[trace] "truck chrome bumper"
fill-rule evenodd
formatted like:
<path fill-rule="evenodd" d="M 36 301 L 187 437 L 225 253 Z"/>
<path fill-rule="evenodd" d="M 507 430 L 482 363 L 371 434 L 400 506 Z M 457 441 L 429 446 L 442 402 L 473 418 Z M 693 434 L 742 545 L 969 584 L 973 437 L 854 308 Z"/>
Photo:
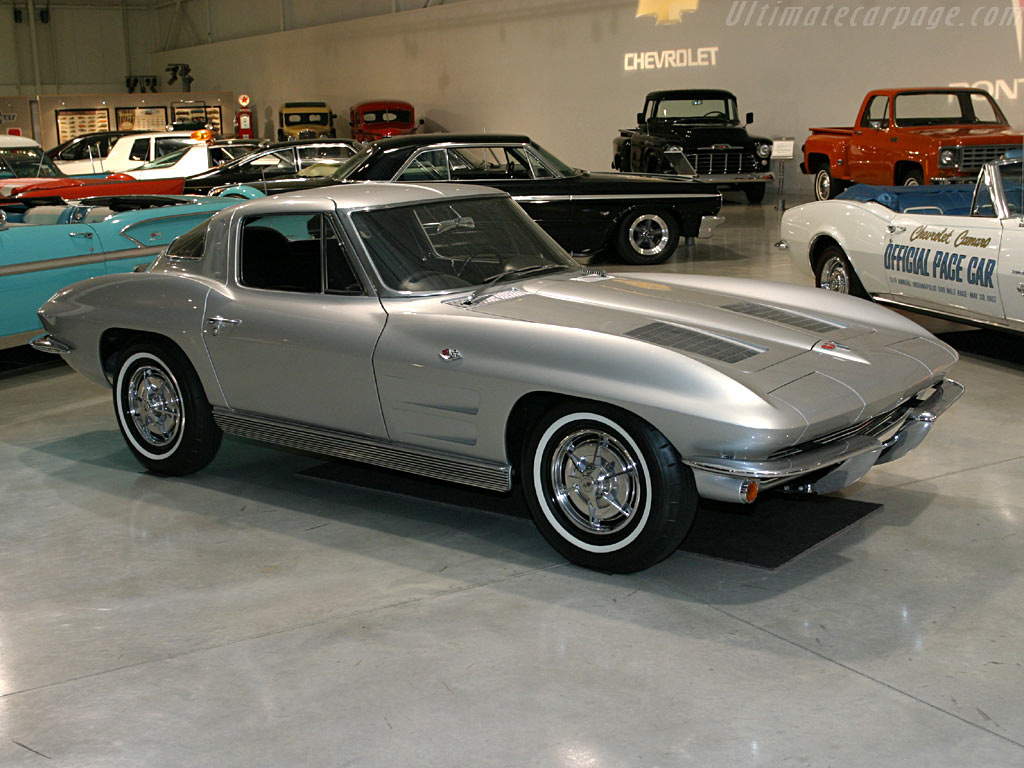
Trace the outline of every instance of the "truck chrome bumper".
<path fill-rule="evenodd" d="M 831 493 L 858 481 L 874 465 L 895 460 L 907 454 L 921 443 L 935 420 L 963 394 L 965 387 L 951 379 L 944 379 L 928 399 L 903 415 L 902 423 L 894 434 L 884 441 L 871 435 L 856 435 L 778 459 L 761 461 L 715 458 L 699 458 L 683 460 L 694 473 L 698 492 L 702 497 L 731 502 L 744 502 L 745 485 L 755 480 L 761 490 L 788 484 L 804 476 L 831 468 L 827 473 L 810 483 L 801 486 L 800 490 L 815 493 Z"/>
<path fill-rule="evenodd" d="M 734 174 L 699 174 L 695 177 L 700 181 L 722 185 L 761 183 L 765 183 L 774 181 L 775 177 L 773 172 L 761 172 Z"/>

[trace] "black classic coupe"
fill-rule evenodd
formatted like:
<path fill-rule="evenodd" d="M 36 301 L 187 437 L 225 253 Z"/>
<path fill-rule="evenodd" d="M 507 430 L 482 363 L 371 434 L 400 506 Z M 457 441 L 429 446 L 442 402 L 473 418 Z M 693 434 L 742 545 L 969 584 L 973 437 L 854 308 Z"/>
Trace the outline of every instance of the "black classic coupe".
<path fill-rule="evenodd" d="M 720 221 L 721 196 L 714 186 L 683 176 L 670 177 L 617 173 L 596 173 L 572 168 L 522 134 L 443 134 L 403 135 L 376 141 L 339 165 L 315 164 L 293 175 L 246 186 L 214 188 L 210 193 L 246 197 L 360 181 L 433 182 L 451 181 L 483 185 L 506 191 L 566 250 L 576 253 L 613 252 L 629 264 L 655 264 L 663 262 L 675 251 L 680 238 L 708 237 Z"/>

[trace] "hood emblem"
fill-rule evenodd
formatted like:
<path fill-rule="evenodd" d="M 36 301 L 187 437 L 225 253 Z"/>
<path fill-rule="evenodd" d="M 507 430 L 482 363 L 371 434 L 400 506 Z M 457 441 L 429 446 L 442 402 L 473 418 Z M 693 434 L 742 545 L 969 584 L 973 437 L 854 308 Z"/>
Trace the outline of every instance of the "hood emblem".
<path fill-rule="evenodd" d="M 463 358 L 462 355 L 456 348 L 446 348 L 440 351 L 439 355 L 442 360 L 449 362 Z"/>
<path fill-rule="evenodd" d="M 852 351 L 850 347 L 831 340 L 817 342 L 812 349 L 817 352 L 853 362 L 864 364 L 869 364 L 869 361 L 860 355 Z"/>

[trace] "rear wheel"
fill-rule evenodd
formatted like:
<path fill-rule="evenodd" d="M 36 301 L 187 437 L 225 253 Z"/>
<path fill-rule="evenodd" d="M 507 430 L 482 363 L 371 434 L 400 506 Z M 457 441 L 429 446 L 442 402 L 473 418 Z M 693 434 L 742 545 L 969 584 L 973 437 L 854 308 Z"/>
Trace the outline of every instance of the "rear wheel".
<path fill-rule="evenodd" d="M 136 459 L 152 472 L 165 475 L 184 475 L 200 470 L 212 461 L 220 445 L 222 434 L 214 422 L 211 409 L 195 370 L 182 352 L 172 344 L 159 340 L 148 340 L 129 346 L 120 357 L 113 392 L 114 405 L 122 435 Z"/>
<path fill-rule="evenodd" d="M 698 500 L 691 470 L 683 464 L 667 439 L 652 427 L 629 413 L 598 404 L 569 402 L 550 410 L 535 426 L 526 443 L 521 466 L 525 493 L 534 521 L 548 542 L 565 558 L 581 566 L 612 572 L 627 573 L 645 569 L 668 556 L 679 546 L 692 524 Z"/>
<path fill-rule="evenodd" d="M 834 243 L 825 247 L 817 258 L 815 269 L 815 278 L 817 287 L 862 298 L 868 298 L 868 294 L 864 289 L 843 249 Z"/>
<path fill-rule="evenodd" d="M 619 226 L 617 241 L 617 250 L 621 258 L 629 264 L 642 265 L 658 264 L 664 262 L 677 248 L 679 237 L 679 229 L 672 214 L 659 209 L 643 209 L 629 213 Z"/>
<path fill-rule="evenodd" d="M 834 198 L 839 192 L 838 185 L 831 174 L 828 164 L 819 167 L 815 174 L 814 185 L 814 191 L 816 200 L 826 200 Z"/>

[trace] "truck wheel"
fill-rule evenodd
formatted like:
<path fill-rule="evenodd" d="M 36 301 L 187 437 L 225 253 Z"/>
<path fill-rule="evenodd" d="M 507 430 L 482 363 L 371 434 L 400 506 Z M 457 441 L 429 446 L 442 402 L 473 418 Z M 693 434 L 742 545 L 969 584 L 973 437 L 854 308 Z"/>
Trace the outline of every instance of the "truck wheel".
<path fill-rule="evenodd" d="M 915 168 L 905 172 L 900 183 L 903 186 L 918 186 L 923 184 L 923 172 L 919 169 Z"/>
<path fill-rule="evenodd" d="M 649 265 L 662 263 L 675 251 L 679 240 L 679 229 L 672 214 L 660 209 L 639 209 L 628 214 L 619 226 L 617 241 L 617 252 L 624 262 L 636 265 Z"/>
<path fill-rule="evenodd" d="M 536 423 L 525 445 L 521 466 L 525 495 L 535 524 L 552 547 L 574 564 L 609 572 L 630 573 L 652 566 L 675 551 L 692 526 L 698 499 L 692 472 L 681 461 L 672 444 L 656 429 L 629 413 L 598 404 L 569 401 L 554 408 Z"/>
<path fill-rule="evenodd" d="M 744 190 L 749 204 L 759 204 L 764 200 L 766 189 L 766 184 L 755 184 L 751 185 L 747 185 Z"/>
<path fill-rule="evenodd" d="M 816 200 L 825 200 L 832 199 L 839 193 L 838 185 L 832 176 L 828 164 L 819 168 L 815 174 L 814 185 L 814 191 Z"/>
<path fill-rule="evenodd" d="M 211 462 L 220 447 L 222 434 L 215 422 L 199 378 L 186 356 L 175 345 L 159 340 L 134 343 L 121 355 L 113 389 L 114 404 L 123 437 L 137 460 L 150 471 L 161 475 L 180 476 L 198 471 Z"/>
<path fill-rule="evenodd" d="M 815 269 L 815 283 L 817 287 L 827 290 L 863 298 L 868 298 L 868 294 L 864 289 L 849 260 L 842 248 L 833 242 L 824 248 L 816 260 Z"/>

